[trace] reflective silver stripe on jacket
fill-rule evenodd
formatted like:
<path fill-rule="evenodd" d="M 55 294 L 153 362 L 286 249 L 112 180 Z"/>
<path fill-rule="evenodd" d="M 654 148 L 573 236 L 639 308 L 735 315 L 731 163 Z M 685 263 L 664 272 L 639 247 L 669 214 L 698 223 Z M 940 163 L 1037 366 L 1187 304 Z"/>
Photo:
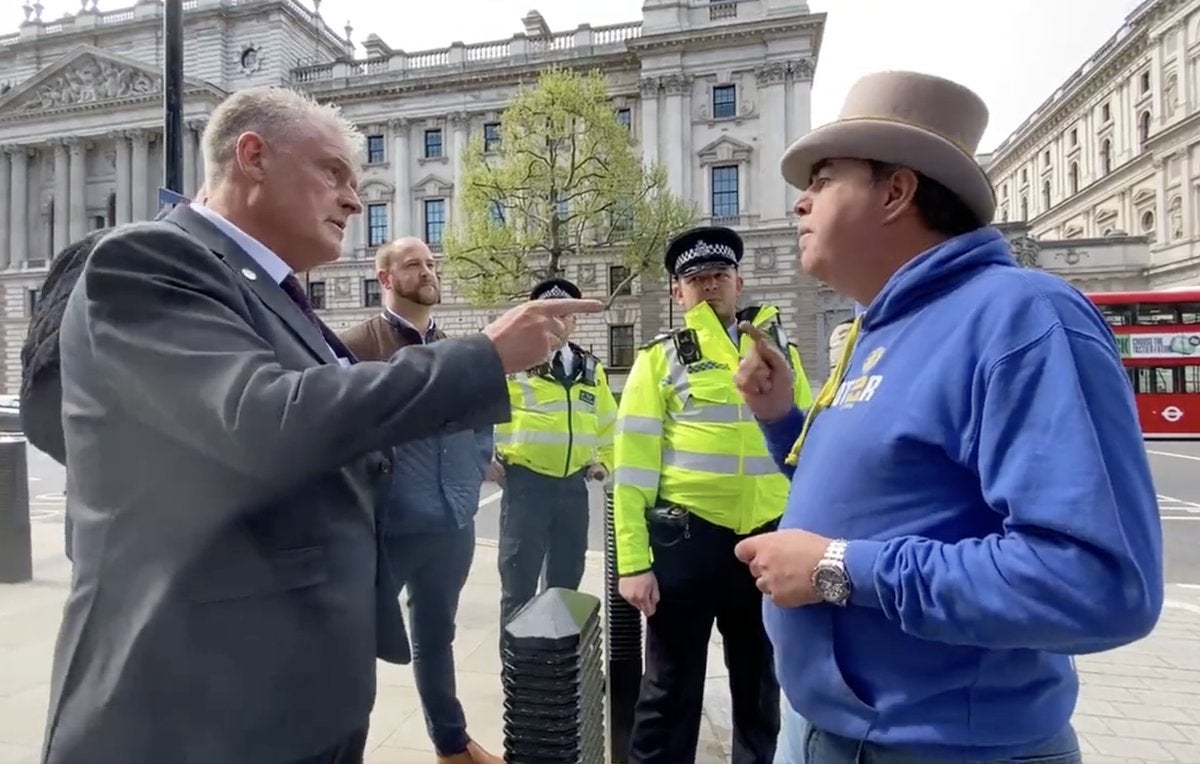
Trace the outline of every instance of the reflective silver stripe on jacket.
<path fill-rule="evenodd" d="M 726 475 L 743 475 L 752 476 L 777 474 L 779 470 L 770 456 L 749 456 L 705 454 L 664 447 L 662 455 L 662 466 L 670 466 L 693 471 L 702 471 Z"/>
<path fill-rule="evenodd" d="M 652 490 L 658 490 L 660 476 L 658 470 L 628 466 L 618 466 L 614 472 L 613 479 L 616 484 L 625 485 Z"/>
<path fill-rule="evenodd" d="M 531 380 L 527 373 L 522 372 L 514 377 L 513 381 L 519 389 L 522 401 L 522 408 L 529 410 L 534 410 L 545 413 L 555 413 L 567 411 L 571 408 L 566 400 L 538 403 L 535 390 Z M 588 409 L 580 409 L 586 412 Z"/>
<path fill-rule="evenodd" d="M 679 360 L 677 352 L 673 346 L 666 349 L 668 364 L 668 384 L 683 402 L 682 410 L 668 414 L 677 421 L 685 421 L 690 424 L 729 424 L 749 420 L 749 413 L 744 404 L 718 404 L 714 403 L 698 404 L 691 394 L 689 376 L 686 365 Z"/>
<path fill-rule="evenodd" d="M 524 408 L 533 409 L 537 406 L 536 394 L 531 381 L 526 373 L 522 372 L 513 377 L 513 381 L 520 391 Z"/>
<path fill-rule="evenodd" d="M 663 424 L 661 419 L 655 417 L 632 415 L 624 415 L 618 419 L 615 431 L 618 434 L 629 433 L 656 436 L 661 436 L 663 432 Z"/>

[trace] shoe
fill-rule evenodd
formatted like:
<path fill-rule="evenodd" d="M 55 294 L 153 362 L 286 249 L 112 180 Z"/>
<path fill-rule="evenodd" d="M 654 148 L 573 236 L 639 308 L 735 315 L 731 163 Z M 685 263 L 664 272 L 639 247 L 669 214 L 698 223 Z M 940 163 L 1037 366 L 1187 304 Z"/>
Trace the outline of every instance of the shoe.
<path fill-rule="evenodd" d="M 469 741 L 466 751 L 450 756 L 438 756 L 436 760 L 437 764 L 506 764 L 502 758 L 489 753 L 473 741 Z"/>

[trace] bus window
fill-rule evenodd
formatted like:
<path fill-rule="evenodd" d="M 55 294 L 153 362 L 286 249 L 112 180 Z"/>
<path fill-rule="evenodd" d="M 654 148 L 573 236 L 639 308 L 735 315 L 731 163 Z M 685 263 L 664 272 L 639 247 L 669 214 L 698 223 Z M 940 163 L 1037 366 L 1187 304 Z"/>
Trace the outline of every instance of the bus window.
<path fill-rule="evenodd" d="M 1192 302 L 1188 303 L 1182 303 L 1178 305 L 1182 324 L 1200 324 L 1200 302 Z"/>
<path fill-rule="evenodd" d="M 1135 385 L 1135 393 L 1142 394 L 1171 394 L 1179 392 L 1182 386 L 1181 372 L 1183 367 L 1138 367 Z"/>
<path fill-rule="evenodd" d="M 1174 324 L 1179 323 L 1179 312 L 1175 304 L 1168 304 L 1140 303 L 1136 307 L 1135 324 L 1142 325 L 1151 325 Z"/>
<path fill-rule="evenodd" d="M 1127 326 L 1133 324 L 1133 310 L 1131 305 L 1097 305 L 1098 308 L 1110 326 Z"/>
<path fill-rule="evenodd" d="M 1200 366 L 1185 366 L 1183 370 L 1184 381 L 1183 386 L 1183 392 L 1191 394 L 1200 394 Z"/>

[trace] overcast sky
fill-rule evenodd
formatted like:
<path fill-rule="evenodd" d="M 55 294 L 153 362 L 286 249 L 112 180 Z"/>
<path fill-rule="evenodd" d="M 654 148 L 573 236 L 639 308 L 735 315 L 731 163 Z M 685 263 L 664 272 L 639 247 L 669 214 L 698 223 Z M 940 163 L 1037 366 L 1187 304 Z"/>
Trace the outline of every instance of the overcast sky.
<path fill-rule="evenodd" d="M 810 0 L 810 9 L 829 13 L 813 93 L 813 126 L 835 119 L 847 87 L 860 75 L 880 69 L 914 69 L 953 78 L 981 93 L 991 110 L 991 120 L 980 151 L 989 151 L 1012 131 L 1114 32 L 1140 0 Z M 640 19 L 641 0 L 449 0 L 386 2 L 379 0 L 323 0 L 321 10 L 329 25 L 340 31 L 348 19 L 354 28 L 353 39 L 360 43 L 370 31 L 380 35 L 392 48 L 414 51 L 445 46 L 456 40 L 468 43 L 507 38 L 522 29 L 521 18 L 536 7 L 555 31 L 569 30 L 586 21 L 594 26 Z M 0 31 L 14 31 L 21 18 L 20 0 L 0 0 Z M 79 11 L 79 0 L 42 0 L 46 21 Z M 131 6 L 134 0 L 99 0 L 102 12 Z M 313 0 L 299 0 L 311 8 Z"/>

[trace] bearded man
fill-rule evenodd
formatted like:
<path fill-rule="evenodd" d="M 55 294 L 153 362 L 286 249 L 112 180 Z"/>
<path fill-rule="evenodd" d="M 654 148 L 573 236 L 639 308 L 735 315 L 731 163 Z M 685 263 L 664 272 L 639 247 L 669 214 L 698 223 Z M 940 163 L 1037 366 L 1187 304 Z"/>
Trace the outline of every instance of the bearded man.
<path fill-rule="evenodd" d="M 467 734 L 464 712 L 456 694 L 453 643 L 458 602 L 472 563 L 475 543 L 475 519 L 485 470 L 492 460 L 492 429 L 487 428 L 443 433 L 397 445 L 390 489 L 380 505 L 388 561 L 395 581 L 407 591 L 412 631 L 414 674 L 428 730 L 440 764 L 501 764 L 501 759 L 481 749 Z M 425 243 L 415 238 L 401 238 L 380 248 L 375 259 L 384 307 L 382 313 L 347 331 L 341 338 L 360 360 L 386 360 L 406 346 L 433 343 L 445 338 L 432 318 L 432 308 L 440 302 L 440 284 L 434 257 Z"/>

